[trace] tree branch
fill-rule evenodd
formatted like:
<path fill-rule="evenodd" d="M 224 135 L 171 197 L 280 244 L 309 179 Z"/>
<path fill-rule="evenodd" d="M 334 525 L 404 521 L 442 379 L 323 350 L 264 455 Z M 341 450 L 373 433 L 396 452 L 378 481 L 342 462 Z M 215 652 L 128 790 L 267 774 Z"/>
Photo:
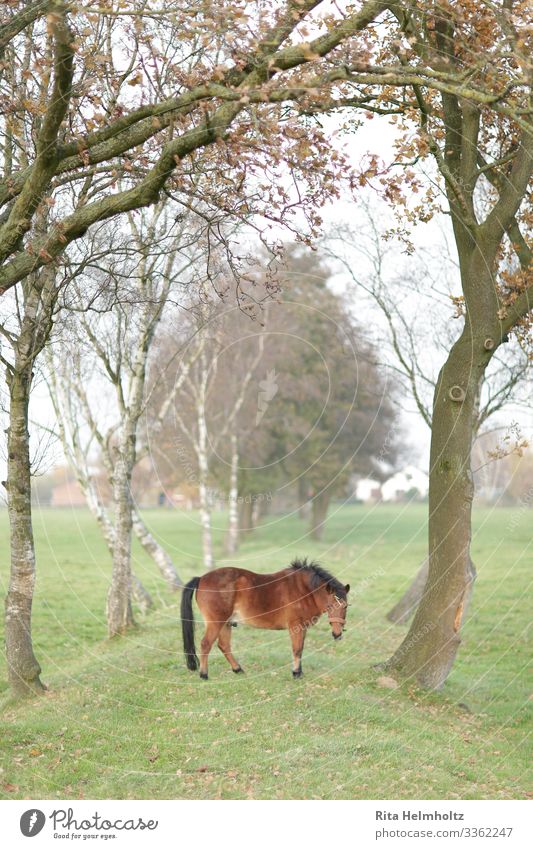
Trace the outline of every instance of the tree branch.
<path fill-rule="evenodd" d="M 6 221 L 0 229 L 0 263 L 13 252 L 19 243 L 21 238 L 31 227 L 33 214 L 42 198 L 43 193 L 55 171 L 56 166 L 57 136 L 69 104 L 73 74 L 73 59 L 72 36 L 67 24 L 65 6 L 61 0 L 52 0 L 50 7 L 54 12 L 52 25 L 55 45 L 54 70 L 54 80 L 48 108 L 45 114 L 37 141 L 37 150 L 36 157 L 23 188 L 14 204 Z"/>

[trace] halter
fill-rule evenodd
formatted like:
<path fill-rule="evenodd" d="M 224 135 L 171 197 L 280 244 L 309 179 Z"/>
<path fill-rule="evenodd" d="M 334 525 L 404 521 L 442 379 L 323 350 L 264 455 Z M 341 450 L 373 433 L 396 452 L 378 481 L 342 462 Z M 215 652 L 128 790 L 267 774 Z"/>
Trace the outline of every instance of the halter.
<path fill-rule="evenodd" d="M 346 617 L 343 618 L 345 619 L 337 618 L 333 618 L 328 615 L 329 622 L 332 623 L 337 623 L 344 624 L 345 622 Z M 339 606 L 343 603 L 343 600 L 339 598 L 339 597 L 335 595 L 334 597 L 337 602 Z M 345 608 L 347 607 L 347 603 L 344 604 Z"/>

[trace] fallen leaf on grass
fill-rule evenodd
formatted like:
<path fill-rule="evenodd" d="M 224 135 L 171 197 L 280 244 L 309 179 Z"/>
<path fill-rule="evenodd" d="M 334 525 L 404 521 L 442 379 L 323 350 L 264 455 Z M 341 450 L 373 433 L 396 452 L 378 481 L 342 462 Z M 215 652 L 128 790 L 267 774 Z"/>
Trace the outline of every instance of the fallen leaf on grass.
<path fill-rule="evenodd" d="M 377 679 L 377 686 L 389 689 L 395 689 L 399 688 L 398 682 L 394 678 L 387 676 L 383 676 Z"/>

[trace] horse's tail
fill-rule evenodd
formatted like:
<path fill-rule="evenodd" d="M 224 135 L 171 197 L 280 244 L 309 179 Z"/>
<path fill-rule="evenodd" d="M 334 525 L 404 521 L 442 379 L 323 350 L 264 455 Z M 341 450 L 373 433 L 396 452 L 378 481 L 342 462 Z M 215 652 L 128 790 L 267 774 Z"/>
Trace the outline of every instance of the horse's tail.
<path fill-rule="evenodd" d="M 182 633 L 184 650 L 187 668 L 193 671 L 198 670 L 198 659 L 195 648 L 194 629 L 194 619 L 192 606 L 192 602 L 195 590 L 197 589 L 200 581 L 200 577 L 193 577 L 185 586 L 182 591 L 181 608 Z"/>

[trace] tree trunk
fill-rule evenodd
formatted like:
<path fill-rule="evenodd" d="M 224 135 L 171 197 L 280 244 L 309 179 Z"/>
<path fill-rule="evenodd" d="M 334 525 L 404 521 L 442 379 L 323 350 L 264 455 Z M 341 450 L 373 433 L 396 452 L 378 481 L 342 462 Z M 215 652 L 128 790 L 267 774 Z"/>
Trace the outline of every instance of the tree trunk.
<path fill-rule="evenodd" d="M 251 493 L 242 496 L 239 511 L 239 532 L 241 536 L 249 533 L 254 529 L 253 516 L 253 502 Z"/>
<path fill-rule="evenodd" d="M 298 481 L 298 486 L 297 490 L 298 498 L 298 518 L 301 520 L 305 520 L 309 515 L 309 508 L 308 487 L 305 480 L 302 476 Z"/>
<path fill-rule="evenodd" d="M 490 355 L 483 348 L 483 335 L 474 337 L 467 322 L 461 336 L 451 350 L 448 358 L 440 373 L 435 392 L 430 462 L 429 513 L 429 567 L 426 587 L 407 636 L 386 666 L 403 676 L 414 677 L 422 686 L 437 690 L 444 683 L 454 661 L 460 642 L 460 628 L 471 593 L 476 573 L 470 557 L 471 529 L 471 512 L 474 490 L 471 466 L 471 447 L 480 388 Z"/>
<path fill-rule="evenodd" d="M 134 449 L 134 444 L 129 446 L 130 439 L 125 435 L 120 447 L 114 470 L 113 488 L 114 492 L 115 516 L 112 573 L 111 583 L 107 599 L 107 612 L 108 634 L 110 638 L 125 633 L 134 623 L 131 602 L 132 579 L 131 568 L 132 499 L 131 494 L 131 471 L 133 464 L 128 454 Z"/>
<path fill-rule="evenodd" d="M 414 579 L 401 598 L 397 603 L 387 614 L 387 619 L 395 624 L 402 624 L 408 622 L 421 600 L 427 580 L 429 563 L 428 558 L 426 558 L 420 567 Z"/>
<path fill-rule="evenodd" d="M 21 696 L 41 692 L 44 688 L 39 678 L 41 670 L 33 651 L 31 631 L 32 603 L 36 576 L 31 507 L 31 473 L 28 422 L 28 412 L 32 373 L 33 359 L 29 358 L 24 366 L 19 368 L 16 361 L 14 370 L 8 377 L 10 400 L 10 422 L 8 432 L 7 488 L 11 549 L 11 566 L 9 586 L 5 604 L 5 643 L 9 682 L 15 694 Z"/>
<path fill-rule="evenodd" d="M 157 541 L 148 529 L 135 508 L 133 506 L 132 516 L 133 526 L 133 530 L 138 540 L 145 550 L 151 557 L 170 588 L 175 591 L 181 588 L 183 584 L 176 570 L 171 557 L 168 553 Z"/>
<path fill-rule="evenodd" d="M 317 541 L 321 540 L 323 535 L 324 525 L 327 517 L 331 496 L 327 490 L 323 490 L 313 497 L 311 511 L 311 527 L 310 532 L 311 538 Z"/>
<path fill-rule="evenodd" d="M 137 603 L 142 614 L 146 614 L 154 605 L 152 598 L 142 583 L 132 571 L 131 576 L 131 592 L 133 598 Z"/>
<path fill-rule="evenodd" d="M 77 479 L 84 493 L 90 511 L 95 518 L 109 549 L 112 555 L 115 540 L 115 535 L 114 528 L 106 509 L 99 498 L 92 481 L 82 476 L 78 471 Z"/>
<path fill-rule="evenodd" d="M 77 479 L 84 493 L 88 505 L 91 512 L 96 519 L 109 550 L 113 557 L 115 542 L 115 530 L 106 509 L 100 500 L 91 479 L 82 475 L 78 469 L 78 475 Z M 154 606 L 152 598 L 138 577 L 132 571 L 131 576 L 131 585 L 133 597 L 137 602 L 142 613 L 145 613 Z"/>
<path fill-rule="evenodd" d="M 207 428 L 205 404 L 205 386 L 207 371 L 207 367 L 205 363 L 205 354 L 202 350 L 202 384 L 199 397 L 197 410 L 198 432 L 198 443 L 197 450 L 199 473 L 200 516 L 202 529 L 203 566 L 207 570 L 214 568 L 211 521 L 211 506 L 209 501 L 208 482 L 209 477 Z"/>
<path fill-rule="evenodd" d="M 211 511 L 209 501 L 209 496 L 207 487 L 205 483 L 201 481 L 199 485 L 200 507 L 200 516 L 202 531 L 202 541 L 203 563 L 205 569 L 210 570 L 214 567 L 214 562 L 212 540 L 211 517 Z"/>
<path fill-rule="evenodd" d="M 237 551 L 238 547 L 239 526 L 238 507 L 238 467 L 239 459 L 237 433 L 232 432 L 231 437 L 231 458 L 230 473 L 228 530 L 226 542 L 226 552 L 231 555 Z"/>

